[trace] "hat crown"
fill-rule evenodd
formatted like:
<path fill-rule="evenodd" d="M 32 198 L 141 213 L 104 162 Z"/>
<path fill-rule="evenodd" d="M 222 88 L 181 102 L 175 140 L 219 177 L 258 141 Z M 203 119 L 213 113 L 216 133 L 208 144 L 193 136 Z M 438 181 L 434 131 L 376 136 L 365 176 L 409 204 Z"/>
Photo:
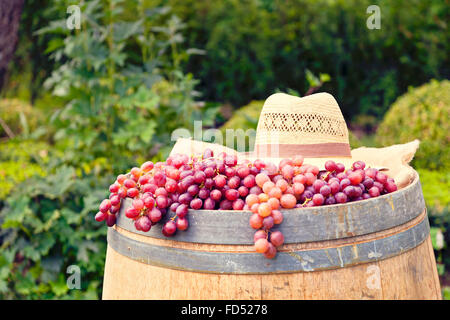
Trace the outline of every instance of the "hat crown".
<path fill-rule="evenodd" d="M 301 98 L 283 93 L 276 93 L 267 98 L 262 109 L 259 120 L 255 140 L 255 151 L 266 145 L 277 145 L 282 146 L 281 151 L 281 156 L 291 156 L 282 150 L 291 150 L 287 153 L 297 152 L 294 150 L 302 151 L 305 156 L 312 150 L 310 156 L 337 156 L 350 157 L 350 150 L 347 126 L 338 104 L 332 95 L 325 93 L 319 93 Z M 322 153 L 327 152 L 330 154 L 316 154 L 322 146 Z M 310 147 L 308 148 L 295 148 L 301 146 Z M 325 149 L 333 145 L 333 148 Z"/>

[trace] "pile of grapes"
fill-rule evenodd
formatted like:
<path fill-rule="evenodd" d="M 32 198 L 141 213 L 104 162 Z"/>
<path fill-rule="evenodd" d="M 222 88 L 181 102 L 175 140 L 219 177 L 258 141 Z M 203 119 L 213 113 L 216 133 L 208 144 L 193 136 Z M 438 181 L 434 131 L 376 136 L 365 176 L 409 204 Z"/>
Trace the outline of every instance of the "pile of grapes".
<path fill-rule="evenodd" d="M 330 160 L 325 163 L 325 170 L 321 171 L 317 166 L 305 164 L 302 156 L 282 160 L 278 166 L 258 159 L 252 162 L 245 160 L 239 164 L 236 156 L 222 153 L 215 158 L 212 150 L 206 149 L 201 156 L 190 156 L 183 154 L 172 155 L 164 162 L 153 163 L 149 161 L 144 163 L 140 168 L 134 167 L 127 175 L 121 174 L 109 189 L 111 193 L 108 199 L 103 200 L 95 217 L 96 221 L 105 221 L 110 228 L 115 224 L 122 200 L 128 197 L 132 199 L 132 206 L 125 211 L 126 217 L 133 219 L 135 228 L 146 233 L 167 214 L 174 215 L 163 225 L 162 232 L 167 237 L 173 236 L 177 230 L 186 230 L 188 226 L 188 209 L 223 210 L 248 210 L 253 213 L 249 222 L 252 228 L 258 230 L 254 235 L 255 250 L 268 258 L 275 258 L 278 248 L 284 243 L 284 235 L 279 231 L 270 231 L 274 225 L 282 223 L 283 219 L 281 208 L 286 209 L 338 204 L 372 198 L 398 190 L 394 180 L 375 168 L 365 168 L 365 163 L 357 160 L 347 171 L 344 165 Z"/>

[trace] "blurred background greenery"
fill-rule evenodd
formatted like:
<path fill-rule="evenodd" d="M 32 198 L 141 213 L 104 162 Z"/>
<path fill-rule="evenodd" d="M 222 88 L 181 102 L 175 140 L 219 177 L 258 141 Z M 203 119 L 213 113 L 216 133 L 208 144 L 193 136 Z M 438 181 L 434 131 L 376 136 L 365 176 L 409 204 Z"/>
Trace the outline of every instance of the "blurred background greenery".
<path fill-rule="evenodd" d="M 9 46 L 0 49 L 12 54 L 0 55 L 0 299 L 95 299 L 101 297 L 102 279 L 106 245 L 106 226 L 94 222 L 93 217 L 115 176 L 148 159 L 158 161 L 166 157 L 172 146 L 169 135 L 178 127 L 192 129 L 194 120 L 202 120 L 205 128 L 255 128 L 263 101 L 272 93 L 281 91 L 301 96 L 320 91 L 330 92 L 337 99 L 351 131 L 351 146 L 384 146 L 420 139 L 421 145 L 412 164 L 419 172 L 432 226 L 432 237 L 444 297 L 450 298 L 450 215 L 449 211 L 450 163 L 450 62 L 449 2 L 425 0 L 394 1 L 284 0 L 108 0 L 86 1 L 51 0 L 31 1 L 12 0 L 0 3 L 0 15 L 8 12 L 20 18 L 9 23 Z M 66 267 L 77 264 L 82 271 L 82 290 L 68 290 L 66 283 Z M 72 4 L 80 5 L 82 15 L 80 29 L 70 30 L 66 27 L 67 7 Z M 381 30 L 368 30 L 366 8 L 373 3 L 381 8 Z"/>

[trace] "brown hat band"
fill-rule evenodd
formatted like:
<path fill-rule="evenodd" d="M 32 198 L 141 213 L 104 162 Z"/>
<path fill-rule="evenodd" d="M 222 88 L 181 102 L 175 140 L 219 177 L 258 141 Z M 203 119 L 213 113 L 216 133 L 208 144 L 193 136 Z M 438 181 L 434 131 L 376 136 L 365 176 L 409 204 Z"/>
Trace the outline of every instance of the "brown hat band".
<path fill-rule="evenodd" d="M 351 157 L 351 152 L 349 144 L 345 143 L 319 143 L 315 144 L 306 144 L 302 145 L 296 144 L 256 144 L 255 146 L 254 155 L 260 157 L 287 158 L 293 157 L 297 155 L 301 155 L 307 158 L 336 157 Z"/>

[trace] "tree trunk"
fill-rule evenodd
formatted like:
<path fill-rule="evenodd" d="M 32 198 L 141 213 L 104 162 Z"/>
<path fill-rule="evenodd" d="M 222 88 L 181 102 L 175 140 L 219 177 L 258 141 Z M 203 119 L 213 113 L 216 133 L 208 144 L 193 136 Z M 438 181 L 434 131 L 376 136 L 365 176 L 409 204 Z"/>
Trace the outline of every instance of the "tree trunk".
<path fill-rule="evenodd" d="M 6 82 L 7 70 L 8 65 L 13 56 L 16 46 L 18 38 L 18 34 L 20 18 L 23 6 L 23 0 L 1 0 L 0 3 L 0 91 Z"/>

